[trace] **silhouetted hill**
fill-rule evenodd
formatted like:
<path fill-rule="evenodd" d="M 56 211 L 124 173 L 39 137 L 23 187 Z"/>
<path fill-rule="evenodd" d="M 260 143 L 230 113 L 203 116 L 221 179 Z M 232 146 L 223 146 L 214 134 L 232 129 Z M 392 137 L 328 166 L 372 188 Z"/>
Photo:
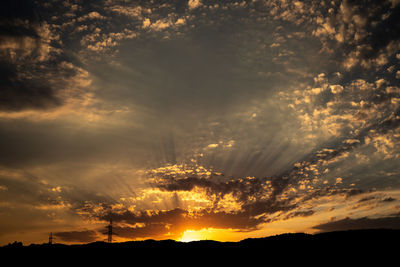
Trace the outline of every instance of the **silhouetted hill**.
<path fill-rule="evenodd" d="M 158 241 L 152 240 L 115 243 L 95 242 L 83 245 L 45 244 L 32 244 L 24 247 L 20 242 L 0 247 L 0 255 L 17 252 L 20 256 L 31 252 L 36 255 L 50 256 L 59 254 L 66 255 L 91 255 L 101 256 L 106 255 L 110 257 L 118 255 L 131 256 L 137 258 L 147 255 L 151 255 L 157 259 L 157 255 L 172 255 L 180 257 L 191 255 L 209 255 L 224 255 L 228 257 L 248 256 L 257 257 L 267 257 L 271 259 L 292 259 L 296 257 L 306 257 L 318 255 L 323 255 L 334 259 L 340 257 L 367 258 L 372 256 L 384 259 L 398 255 L 398 243 L 400 239 L 400 230 L 376 229 L 372 230 L 354 230 L 314 234 L 314 235 L 301 233 L 280 235 L 262 238 L 251 238 L 236 242 L 222 242 L 207 240 L 184 243 L 172 240 L 166 240 Z M 168 259 L 160 256 L 160 259 Z"/>

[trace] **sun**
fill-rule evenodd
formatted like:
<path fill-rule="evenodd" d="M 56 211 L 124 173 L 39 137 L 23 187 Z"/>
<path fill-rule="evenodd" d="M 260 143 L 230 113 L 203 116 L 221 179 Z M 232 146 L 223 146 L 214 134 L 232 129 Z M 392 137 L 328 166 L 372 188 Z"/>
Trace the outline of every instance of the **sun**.
<path fill-rule="evenodd" d="M 184 242 L 190 242 L 195 241 L 208 239 L 205 236 L 204 230 L 197 231 L 195 230 L 185 230 L 181 238 L 177 241 Z"/>
<path fill-rule="evenodd" d="M 177 239 L 177 241 L 184 242 L 189 242 L 203 240 L 211 240 L 224 242 L 227 241 L 237 241 L 241 239 L 240 235 L 233 229 L 228 229 L 208 228 L 203 228 L 199 230 L 188 229 L 184 231 L 181 237 L 182 238 Z"/>

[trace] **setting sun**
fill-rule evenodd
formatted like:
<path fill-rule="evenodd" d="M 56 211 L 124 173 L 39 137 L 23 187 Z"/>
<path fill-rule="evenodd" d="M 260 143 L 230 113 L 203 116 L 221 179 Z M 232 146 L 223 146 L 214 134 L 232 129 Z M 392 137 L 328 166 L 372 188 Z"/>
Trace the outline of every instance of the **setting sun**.
<path fill-rule="evenodd" d="M 203 229 L 198 231 L 194 230 L 186 230 L 178 241 L 185 242 L 190 242 L 195 241 L 209 239 L 205 236 L 207 236 L 207 229 Z"/>
<path fill-rule="evenodd" d="M 189 242 L 203 240 L 216 240 L 224 242 L 227 241 L 238 241 L 244 238 L 243 237 L 240 232 L 238 232 L 233 229 L 226 229 L 208 228 L 204 228 L 200 230 L 195 230 L 189 229 L 185 230 L 182 235 L 177 241 L 184 242 Z"/>

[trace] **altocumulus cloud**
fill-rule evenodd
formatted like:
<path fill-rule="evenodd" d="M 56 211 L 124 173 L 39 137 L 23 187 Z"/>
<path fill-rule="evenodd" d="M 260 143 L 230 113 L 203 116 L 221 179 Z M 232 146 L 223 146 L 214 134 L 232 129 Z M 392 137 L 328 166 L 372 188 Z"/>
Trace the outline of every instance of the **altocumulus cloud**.
<path fill-rule="evenodd" d="M 122 238 L 179 238 L 185 230 L 220 229 L 235 232 L 237 239 L 255 235 L 279 233 L 281 224 L 297 231 L 311 231 L 394 225 L 399 211 L 400 87 L 398 76 L 400 55 L 399 1 L 239 1 L 58 1 L 9 0 L 1 2 L 0 19 L 0 189 L 0 207 L 1 243 L 23 238 L 19 233 L 26 229 L 47 236 L 49 228 L 64 242 L 87 242 L 104 239 L 104 226 L 111 218 Z"/>

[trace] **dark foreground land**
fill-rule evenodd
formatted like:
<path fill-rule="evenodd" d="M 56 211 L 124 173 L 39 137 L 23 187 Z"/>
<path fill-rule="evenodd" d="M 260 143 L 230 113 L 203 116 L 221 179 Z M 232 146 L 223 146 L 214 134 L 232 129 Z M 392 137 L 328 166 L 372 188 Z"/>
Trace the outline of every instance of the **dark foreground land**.
<path fill-rule="evenodd" d="M 190 256 L 205 261 L 209 255 L 224 255 L 232 260 L 236 257 L 254 257 L 270 259 L 292 259 L 324 257 L 326 262 L 337 259 L 359 259 L 365 262 L 370 258 L 375 260 L 400 259 L 400 230 L 379 229 L 371 230 L 354 230 L 323 233 L 313 235 L 300 233 L 294 234 L 285 234 L 262 238 L 246 239 L 239 242 L 221 242 L 206 240 L 186 243 L 169 240 L 158 241 L 152 240 L 115 243 L 96 242 L 82 245 L 46 244 L 33 244 L 24 246 L 20 243 L 15 243 L 0 248 L 0 256 L 5 256 L 13 254 L 17 254 L 22 257 L 33 254 L 43 258 L 62 254 L 63 255 L 84 255 L 99 258 L 113 258 L 121 255 L 136 258 L 146 257 L 153 260 L 168 260 Z"/>
<path fill-rule="evenodd" d="M 86 244 L 72 245 L 67 245 L 58 243 L 50 245 L 46 243 L 44 244 L 33 244 L 25 246 L 18 242 L 0 247 L 0 251 L 15 250 L 63 250 L 86 249 L 187 249 L 224 249 L 267 248 L 272 249 L 296 247 L 299 249 L 306 247 L 313 247 L 318 248 L 321 246 L 326 248 L 338 245 L 341 247 L 376 247 L 395 246 L 400 250 L 400 230 L 384 229 L 372 229 L 368 230 L 355 230 L 328 232 L 316 234 L 292 233 L 284 234 L 262 238 L 253 238 L 247 239 L 237 242 L 222 242 L 207 240 L 187 242 L 188 243 L 171 240 L 164 240 L 158 241 L 154 240 L 136 241 L 117 243 L 95 242 Z"/>

